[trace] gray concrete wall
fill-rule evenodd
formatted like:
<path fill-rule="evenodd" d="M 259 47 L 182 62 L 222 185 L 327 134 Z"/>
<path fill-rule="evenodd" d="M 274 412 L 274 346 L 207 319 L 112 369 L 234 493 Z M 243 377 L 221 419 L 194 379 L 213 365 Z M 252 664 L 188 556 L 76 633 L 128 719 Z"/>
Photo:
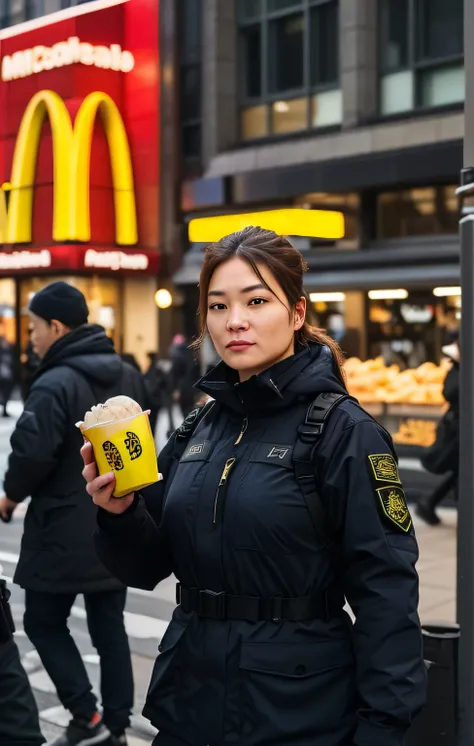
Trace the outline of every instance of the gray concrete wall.
<path fill-rule="evenodd" d="M 340 71 L 341 87 L 343 95 L 343 128 L 351 128 L 371 120 L 376 115 L 377 109 L 377 0 L 340 0 L 340 29 L 339 33 L 340 43 Z"/>
<path fill-rule="evenodd" d="M 451 113 L 395 122 L 381 123 L 326 135 L 314 136 L 287 142 L 274 142 L 227 152 L 215 157 L 209 165 L 205 176 L 211 177 L 229 175 L 249 171 L 310 162 L 326 161 L 331 158 L 341 158 L 365 154 L 376 154 L 382 152 L 461 139 L 464 135 L 464 115 L 460 113 Z"/>
<path fill-rule="evenodd" d="M 235 3 L 231 0 L 202 0 L 203 4 L 203 163 L 208 164 L 214 156 L 234 146 L 237 141 L 238 129 L 237 70 L 237 36 L 235 10 Z"/>

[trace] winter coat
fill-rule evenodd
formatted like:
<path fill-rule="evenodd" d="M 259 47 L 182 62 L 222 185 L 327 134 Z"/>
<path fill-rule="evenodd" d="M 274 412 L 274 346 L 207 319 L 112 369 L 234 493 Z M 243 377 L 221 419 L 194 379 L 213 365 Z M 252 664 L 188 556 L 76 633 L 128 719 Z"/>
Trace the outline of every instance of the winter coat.
<path fill-rule="evenodd" d="M 298 427 L 303 423 L 308 406 L 320 392 L 346 392 L 327 348 L 315 345 L 240 384 L 223 362 L 199 382 L 199 388 L 216 400 L 191 437 L 178 463 L 173 457 L 173 436 L 158 459 L 165 479 L 143 496 L 136 496 L 132 506 L 120 517 L 99 510 L 96 544 L 104 564 L 126 584 L 150 589 L 173 572 L 185 588 L 244 597 L 251 608 L 278 609 L 275 596 L 325 598 L 334 600 L 327 610 L 303 621 L 285 620 L 282 612 L 254 621 L 225 618 L 233 600 L 226 595 L 221 618 L 209 618 L 206 609 L 212 594 L 199 594 L 202 610 L 190 611 L 178 605 L 159 648 L 144 713 L 159 730 L 159 746 L 240 744 L 254 746 L 402 746 L 404 734 L 425 700 L 425 673 L 418 611 L 417 543 L 402 488 L 390 436 L 352 400 L 345 400 L 332 412 L 315 457 L 315 477 L 335 539 L 334 545 L 321 549 L 293 468 L 292 455 Z M 357 619 L 354 626 L 343 608 L 345 595 Z M 224 467 L 235 459 L 224 480 Z"/>
<path fill-rule="evenodd" d="M 75 424 L 91 406 L 114 395 L 127 394 L 144 405 L 144 386 L 141 375 L 121 361 L 101 326 L 89 325 L 79 328 L 59 340 L 49 349 L 36 374 L 22 414 L 11 437 L 11 450 L 4 485 L 7 496 L 17 502 L 31 496 L 25 520 L 20 556 L 14 580 L 24 588 L 38 591 L 78 593 L 101 591 L 122 586 L 100 563 L 94 548 L 92 536 L 96 520 L 96 509 L 86 492 L 82 472 L 83 465 L 80 454 L 83 438 Z"/>

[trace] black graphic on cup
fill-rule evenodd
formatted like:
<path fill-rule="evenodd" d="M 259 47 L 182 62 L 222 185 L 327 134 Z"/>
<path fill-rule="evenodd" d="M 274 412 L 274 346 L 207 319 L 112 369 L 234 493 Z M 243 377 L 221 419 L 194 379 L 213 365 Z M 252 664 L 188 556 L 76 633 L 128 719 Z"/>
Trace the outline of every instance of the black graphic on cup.
<path fill-rule="evenodd" d="M 142 448 L 139 437 L 131 431 L 126 432 L 127 437 L 124 442 L 128 452 L 130 455 L 131 460 L 135 460 L 142 455 Z"/>
<path fill-rule="evenodd" d="M 119 451 L 115 445 L 110 441 L 105 441 L 103 444 L 103 448 L 108 463 L 110 467 L 113 471 L 119 471 L 124 468 L 124 464 L 121 456 Z"/>

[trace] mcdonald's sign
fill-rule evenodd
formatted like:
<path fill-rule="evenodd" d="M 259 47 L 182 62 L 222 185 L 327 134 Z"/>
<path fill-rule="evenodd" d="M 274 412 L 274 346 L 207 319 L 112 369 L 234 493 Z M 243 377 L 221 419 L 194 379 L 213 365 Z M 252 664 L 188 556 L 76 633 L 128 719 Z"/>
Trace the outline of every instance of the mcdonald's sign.
<path fill-rule="evenodd" d="M 123 121 L 116 105 L 109 95 L 101 92 L 90 93 L 81 104 L 73 126 L 67 108 L 58 94 L 50 90 L 42 90 L 33 96 L 26 109 L 20 125 L 13 157 L 8 211 L 3 207 L 4 227 L 0 242 L 11 244 L 30 243 L 32 238 L 32 212 L 35 168 L 42 126 L 45 116 L 49 118 L 52 136 L 54 167 L 54 195 L 52 236 L 54 241 L 90 241 L 90 197 L 89 193 L 91 144 L 96 116 L 101 117 L 109 146 L 111 160 L 114 195 L 117 245 L 135 245 L 138 239 L 133 176 L 129 145 Z"/>
<path fill-rule="evenodd" d="M 109 267 L 115 271 L 116 257 L 121 257 L 119 271 L 145 271 L 145 260 L 134 258 L 129 267 L 123 256 L 124 249 L 145 256 L 158 249 L 160 240 L 159 227 L 160 168 L 159 157 L 159 102 L 160 86 L 158 0 L 93 0 L 88 3 L 0 31 L 0 242 L 8 253 L 12 247 L 22 252 L 21 261 L 27 262 L 44 250 L 51 252 L 52 266 L 68 251 L 55 251 L 53 244 L 68 246 L 77 266 L 87 263 L 78 247 L 87 245 L 95 258 L 92 268 L 101 268 L 103 263 L 96 253 L 109 251 Z M 156 264 L 150 259 L 148 269 Z"/>

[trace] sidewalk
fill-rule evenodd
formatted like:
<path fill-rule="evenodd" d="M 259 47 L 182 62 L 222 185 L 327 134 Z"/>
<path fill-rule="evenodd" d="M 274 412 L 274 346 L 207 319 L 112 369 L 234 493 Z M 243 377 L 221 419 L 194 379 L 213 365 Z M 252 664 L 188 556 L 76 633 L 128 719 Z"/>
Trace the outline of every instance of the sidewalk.
<path fill-rule="evenodd" d="M 428 526 L 415 517 L 414 522 L 420 550 L 420 558 L 417 566 L 420 577 L 420 615 L 422 623 L 435 622 L 455 622 L 456 594 L 456 547 L 457 513 L 454 509 L 443 509 L 438 511 L 442 521 L 442 525 L 435 527 Z"/>

